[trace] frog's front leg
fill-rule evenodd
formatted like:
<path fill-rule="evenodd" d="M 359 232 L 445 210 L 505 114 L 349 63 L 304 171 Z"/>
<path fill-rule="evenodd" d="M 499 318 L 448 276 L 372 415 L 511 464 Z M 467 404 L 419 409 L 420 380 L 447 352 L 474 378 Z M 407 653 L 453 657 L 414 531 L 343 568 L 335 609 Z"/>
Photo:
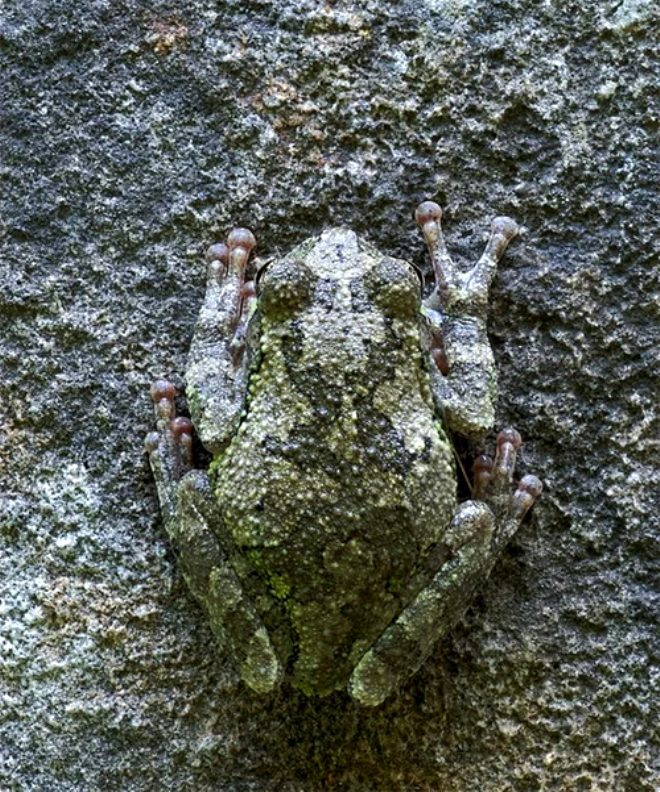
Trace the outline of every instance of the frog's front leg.
<path fill-rule="evenodd" d="M 349 683 L 349 693 L 362 704 L 373 706 L 380 704 L 397 686 L 418 669 L 430 654 L 434 645 L 462 616 L 473 598 L 476 587 L 487 577 L 503 548 L 517 530 L 523 517 L 541 491 L 541 482 L 533 475 L 524 476 L 513 495 L 511 485 L 517 449 L 521 443 L 519 434 L 510 428 L 499 433 L 495 462 L 488 464 L 482 456 L 476 468 L 477 494 L 486 500 L 470 500 L 460 505 L 443 539 L 446 546 L 445 561 L 428 584 L 423 588 L 365 654 L 356 667 Z"/>
<path fill-rule="evenodd" d="M 236 431 L 244 406 L 247 389 L 249 369 L 249 349 L 246 342 L 248 324 L 255 295 L 253 283 L 245 281 L 246 268 L 255 240 L 250 230 L 238 228 L 230 232 L 226 243 L 213 244 L 207 251 L 208 268 L 205 298 L 197 321 L 191 346 L 186 374 L 186 394 L 194 426 L 205 448 L 215 454 L 223 450 Z"/>
<path fill-rule="evenodd" d="M 496 373 L 492 350 L 487 336 L 486 325 L 489 287 L 496 271 L 497 264 L 509 243 L 519 231 L 515 221 L 507 217 L 498 217 L 492 222 L 490 237 L 483 255 L 472 269 L 464 273 L 457 269 L 447 253 L 442 234 L 440 222 L 442 214 L 441 208 L 433 202 L 424 202 L 416 210 L 416 219 L 422 230 L 431 256 L 437 288 L 424 303 L 424 312 L 428 321 L 429 349 L 433 361 L 431 372 L 434 395 L 449 427 L 464 435 L 479 436 L 490 430 L 494 422 L 494 409 L 497 393 Z"/>
<path fill-rule="evenodd" d="M 206 471 L 192 469 L 192 425 L 188 419 L 174 416 L 175 387 L 170 383 L 161 380 L 152 386 L 151 393 L 156 413 L 157 431 L 148 435 L 146 444 L 167 532 L 178 555 L 185 579 L 191 591 L 208 613 L 213 631 L 223 644 L 227 637 L 241 677 L 254 691 L 265 693 L 276 687 L 282 677 L 282 670 L 265 628 L 251 601 L 245 594 L 223 548 L 223 523 L 211 491 Z"/>

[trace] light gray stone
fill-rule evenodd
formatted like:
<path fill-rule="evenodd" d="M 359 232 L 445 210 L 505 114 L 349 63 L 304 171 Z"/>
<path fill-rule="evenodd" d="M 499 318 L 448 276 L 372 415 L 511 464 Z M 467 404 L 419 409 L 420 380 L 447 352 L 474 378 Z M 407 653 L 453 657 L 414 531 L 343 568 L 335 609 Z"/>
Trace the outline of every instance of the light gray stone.
<path fill-rule="evenodd" d="M 649 3 L 414 2 L 192 2 L 182 3 L 9 1 L 0 16 L 0 240 L 0 790 L 442 790 L 615 790 L 643 792 L 659 786 L 650 748 L 657 720 L 651 676 L 658 611 L 651 577 L 657 561 L 656 417 L 657 247 L 654 241 L 657 174 L 654 156 L 652 17 Z M 526 441 L 519 470 L 542 476 L 545 492 L 467 616 L 396 699 L 371 712 L 359 710 L 343 693 L 315 702 L 289 689 L 263 700 L 241 685 L 183 584 L 165 536 L 141 442 L 152 423 L 148 386 L 155 377 L 182 372 L 204 286 L 203 249 L 235 224 L 253 228 L 260 256 L 281 253 L 326 226 L 349 225 L 384 251 L 426 267 L 426 255 L 411 212 L 426 197 L 443 205 L 449 247 L 458 260 L 475 260 L 493 214 L 510 214 L 526 227 L 493 282 L 490 327 L 499 373 L 498 425 L 515 424 Z"/>

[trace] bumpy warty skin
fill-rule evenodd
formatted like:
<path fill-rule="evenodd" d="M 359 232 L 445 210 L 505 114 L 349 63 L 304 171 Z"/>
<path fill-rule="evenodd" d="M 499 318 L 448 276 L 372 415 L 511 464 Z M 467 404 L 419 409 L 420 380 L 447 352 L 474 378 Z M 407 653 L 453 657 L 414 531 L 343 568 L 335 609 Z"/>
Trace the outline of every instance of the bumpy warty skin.
<path fill-rule="evenodd" d="M 657 268 L 657 129 L 652 118 L 657 86 L 657 21 L 651 0 L 591 3 L 485 2 L 190 2 L 183 4 L 29 1 L 4 4 L 2 15 L 2 287 L 0 311 L 3 396 L 0 511 L 2 599 L 0 610 L 0 787 L 77 792 L 104 788 L 281 792 L 323 788 L 508 792 L 518 788 L 653 791 L 659 787 L 651 670 L 657 647 L 657 381 L 657 309 L 651 288 Z M 203 288 L 204 248 L 235 223 L 252 227 L 263 259 L 327 228 L 347 224 L 386 252 L 424 266 L 427 260 L 410 219 L 413 205 L 428 196 L 447 206 L 448 245 L 456 260 L 472 261 L 491 213 L 506 211 L 526 226 L 492 287 L 488 324 L 498 368 L 497 426 L 513 421 L 526 440 L 519 471 L 538 470 L 547 488 L 466 617 L 409 683 L 382 707 L 359 712 L 344 694 L 309 700 L 289 687 L 272 697 L 252 695 L 207 627 L 208 617 L 185 590 L 140 444 L 154 420 L 145 387 L 153 378 L 182 376 Z"/>
<path fill-rule="evenodd" d="M 484 254 L 468 273 L 460 273 L 442 251 L 439 205 L 425 201 L 415 213 L 432 256 L 437 288 L 422 305 L 420 278 L 407 262 L 384 256 L 350 230 L 335 228 L 309 240 L 258 273 L 259 293 L 245 278 L 255 238 L 248 229 L 236 229 L 208 250 L 207 289 L 192 342 L 186 377 L 191 420 L 174 414 L 175 385 L 160 380 L 151 387 L 158 428 L 146 440 L 165 522 L 189 586 L 204 607 L 221 642 L 229 644 L 242 680 L 257 693 L 271 693 L 284 679 L 308 695 L 323 696 L 343 687 L 362 705 L 378 706 L 421 666 L 435 644 L 459 618 L 542 487 L 536 476 L 523 477 L 514 494 L 512 480 L 520 434 L 511 428 L 498 434 L 496 460 L 482 463 L 474 498 L 458 507 L 452 449 L 439 419 L 442 412 L 462 430 L 488 430 L 496 375 L 484 324 L 488 289 L 498 261 L 519 227 L 511 218 L 495 219 Z M 202 443 L 215 454 L 208 472 L 193 467 L 193 422 Z"/>
<path fill-rule="evenodd" d="M 262 299 L 261 334 L 258 362 L 251 377 L 247 415 L 230 447 L 217 463 L 215 494 L 235 546 L 231 560 L 255 601 L 270 601 L 263 616 L 281 656 L 296 654 L 291 681 L 309 692 L 322 693 L 344 686 L 356 661 L 433 572 L 431 555 L 454 511 L 456 486 L 450 446 L 436 419 L 420 342 L 419 279 L 407 263 L 384 258 L 344 231 L 325 236 L 301 261 L 295 253 L 268 271 Z M 345 246 L 343 268 L 327 267 L 324 256 L 337 239 Z M 276 301 L 267 290 L 278 291 Z"/>

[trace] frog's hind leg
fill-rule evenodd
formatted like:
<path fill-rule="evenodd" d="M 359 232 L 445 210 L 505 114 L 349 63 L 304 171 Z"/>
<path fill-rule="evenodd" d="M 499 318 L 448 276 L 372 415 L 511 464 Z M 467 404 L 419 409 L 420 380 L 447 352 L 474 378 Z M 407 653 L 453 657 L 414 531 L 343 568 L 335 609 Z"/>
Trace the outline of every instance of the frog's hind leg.
<path fill-rule="evenodd" d="M 245 594 L 216 534 L 209 526 L 222 527 L 222 519 L 218 512 L 205 471 L 192 469 L 192 425 L 188 419 L 174 417 L 174 386 L 161 380 L 152 387 L 151 394 L 154 401 L 158 430 L 147 437 L 146 446 L 168 535 L 179 557 L 181 567 L 189 588 L 208 613 L 213 631 L 223 645 L 228 639 L 242 679 L 256 692 L 265 693 L 274 689 L 281 679 L 282 670 L 265 628 L 251 601 Z"/>
<path fill-rule="evenodd" d="M 495 463 L 481 473 L 481 486 L 489 501 L 471 500 L 460 505 L 444 538 L 446 545 L 445 561 L 431 580 L 406 607 L 397 618 L 381 635 L 356 666 L 348 686 L 350 695 L 364 705 L 374 706 L 379 704 L 422 665 L 431 652 L 435 643 L 459 621 L 472 599 L 476 588 L 488 575 L 502 549 L 518 528 L 523 517 L 541 491 L 541 482 L 535 476 L 525 476 L 512 496 L 511 484 L 517 444 L 511 430 L 505 430 L 498 438 L 498 452 Z"/>
<path fill-rule="evenodd" d="M 196 325 L 190 350 L 188 367 L 186 373 L 186 392 L 193 423 L 204 446 L 213 453 L 218 453 L 225 447 L 237 429 L 246 396 L 250 362 L 247 341 L 248 324 L 255 298 L 254 284 L 246 279 L 246 272 L 251 251 L 256 243 L 253 234 L 247 229 L 233 229 L 227 239 L 227 244 L 219 243 L 210 246 L 207 252 L 207 277 L 205 297 Z"/>
<path fill-rule="evenodd" d="M 460 617 L 472 598 L 475 586 L 482 577 L 480 571 L 485 565 L 494 528 L 494 517 L 486 504 L 469 501 L 460 505 L 449 530 L 454 539 L 462 537 L 465 543 L 447 547 L 445 557 L 450 556 L 435 575 L 382 634 L 362 658 L 353 672 L 348 688 L 350 695 L 364 705 L 374 706 L 379 704 L 422 665 L 436 643 Z"/>

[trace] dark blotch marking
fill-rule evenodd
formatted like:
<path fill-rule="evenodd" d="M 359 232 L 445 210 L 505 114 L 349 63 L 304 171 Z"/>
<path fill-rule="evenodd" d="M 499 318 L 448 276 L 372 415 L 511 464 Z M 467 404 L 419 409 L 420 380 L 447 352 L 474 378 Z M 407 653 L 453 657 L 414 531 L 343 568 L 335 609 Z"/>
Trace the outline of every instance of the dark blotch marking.
<path fill-rule="evenodd" d="M 314 298 L 314 305 L 328 311 L 332 310 L 334 302 L 334 295 L 336 291 L 336 280 L 329 278 L 320 278 L 317 283 Z"/>

